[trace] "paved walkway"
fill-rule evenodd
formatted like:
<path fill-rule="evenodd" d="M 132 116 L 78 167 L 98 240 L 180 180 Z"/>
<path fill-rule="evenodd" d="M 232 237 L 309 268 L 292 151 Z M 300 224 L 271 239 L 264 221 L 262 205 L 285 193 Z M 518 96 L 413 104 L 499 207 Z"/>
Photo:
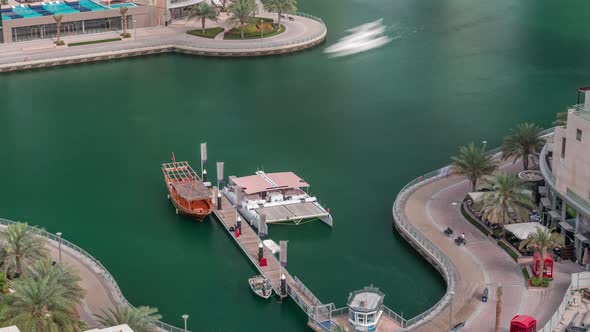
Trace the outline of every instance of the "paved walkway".
<path fill-rule="evenodd" d="M 494 331 L 495 317 L 496 289 L 498 285 L 503 285 L 502 331 L 508 331 L 511 318 L 517 314 L 527 314 L 537 318 L 539 329 L 548 321 L 561 302 L 571 279 L 569 274 L 581 270 L 575 263 L 555 263 L 556 276 L 550 288 L 542 290 L 527 290 L 521 270 L 517 263 L 491 239 L 484 235 L 461 215 L 459 208 L 452 205 L 453 202 L 461 202 L 470 188 L 470 184 L 462 177 L 451 176 L 438 179 L 421 187 L 407 197 L 404 209 L 405 217 L 422 233 L 441 249 L 451 259 L 456 271 L 456 294 L 453 300 L 453 325 L 464 320 L 467 325 L 460 331 Z M 448 307 L 428 323 L 419 327 L 416 331 L 448 331 L 450 308 Z M 456 246 L 453 239 L 446 236 L 442 231 L 450 226 L 456 234 L 465 233 L 467 245 L 463 247 Z M 490 289 L 489 299 L 487 303 L 481 302 L 482 291 L 486 286 Z M 510 164 L 504 165 L 504 170 L 511 170 L 521 166 Z"/>
<path fill-rule="evenodd" d="M 245 52 L 254 53 L 263 51 L 278 50 L 313 41 L 319 38 L 325 38 L 326 26 L 322 23 L 306 17 L 296 16 L 294 21 L 285 20 L 281 22 L 287 28 L 284 33 L 263 39 L 235 40 L 223 40 L 203 38 L 186 34 L 187 30 L 200 28 L 200 23 L 192 21 L 180 20 L 166 27 L 161 27 L 138 29 L 129 29 L 133 37 L 122 41 L 71 47 L 55 47 L 51 39 L 26 42 L 9 43 L 0 45 L 0 66 L 9 64 L 11 65 L 25 62 L 25 56 L 29 62 L 78 56 L 90 56 L 94 54 L 123 51 L 161 46 L 172 46 L 185 47 L 214 52 Z M 98 34 L 66 37 L 62 39 L 67 43 L 114 38 L 119 37 L 119 31 Z M 265 14 L 259 16 L 276 18 L 275 14 Z M 207 27 L 220 26 L 211 22 L 207 22 Z"/>

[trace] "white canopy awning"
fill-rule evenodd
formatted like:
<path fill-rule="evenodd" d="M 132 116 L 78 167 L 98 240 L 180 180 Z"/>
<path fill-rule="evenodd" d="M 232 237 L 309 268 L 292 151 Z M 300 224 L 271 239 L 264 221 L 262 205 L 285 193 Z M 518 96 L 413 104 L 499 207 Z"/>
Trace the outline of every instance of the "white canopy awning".
<path fill-rule="evenodd" d="M 530 222 L 526 223 L 521 223 L 511 224 L 504 226 L 505 230 L 509 231 L 511 233 L 516 237 L 521 240 L 527 239 L 530 234 L 536 233 L 538 229 L 547 230 L 546 227 L 537 222 Z"/>

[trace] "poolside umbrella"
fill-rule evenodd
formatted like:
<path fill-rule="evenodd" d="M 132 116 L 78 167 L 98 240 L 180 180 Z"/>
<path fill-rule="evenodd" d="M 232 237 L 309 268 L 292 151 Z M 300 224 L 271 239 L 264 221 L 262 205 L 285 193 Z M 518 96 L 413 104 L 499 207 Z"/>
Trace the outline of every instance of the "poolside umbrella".
<path fill-rule="evenodd" d="M 590 256 L 589 252 L 588 247 L 585 247 L 582 259 L 582 265 L 587 265 L 590 259 L 589 254 Z"/>

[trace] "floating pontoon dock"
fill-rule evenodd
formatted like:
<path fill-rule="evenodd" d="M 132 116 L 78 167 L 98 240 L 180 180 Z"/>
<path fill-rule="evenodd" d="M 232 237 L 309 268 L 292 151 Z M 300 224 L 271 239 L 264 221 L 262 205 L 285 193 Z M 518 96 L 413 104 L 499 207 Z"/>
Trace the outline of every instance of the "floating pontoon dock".
<path fill-rule="evenodd" d="M 252 227 L 245 222 L 241 222 L 241 234 L 237 238 L 234 232 L 230 232 L 230 228 L 235 226 L 237 218 L 237 213 L 229 199 L 222 194 L 221 201 L 221 210 L 217 205 L 214 210 L 214 214 L 220 223 L 259 272 L 270 281 L 274 291 L 282 298 L 291 297 L 308 316 L 308 324 L 314 331 L 329 331 L 336 325 L 343 325 L 348 328 L 349 307 L 336 309 L 334 303 L 324 304 L 296 277 L 292 277 L 286 268 L 282 268 L 279 261 L 267 246 L 263 246 L 263 252 L 267 262 L 267 266 L 261 267 L 258 261 L 258 255 L 259 245 L 262 241 Z M 383 313 L 375 331 L 380 332 L 393 332 L 405 325 L 406 320 L 383 305 Z M 286 276 L 286 295 L 280 292 L 281 274 Z"/>

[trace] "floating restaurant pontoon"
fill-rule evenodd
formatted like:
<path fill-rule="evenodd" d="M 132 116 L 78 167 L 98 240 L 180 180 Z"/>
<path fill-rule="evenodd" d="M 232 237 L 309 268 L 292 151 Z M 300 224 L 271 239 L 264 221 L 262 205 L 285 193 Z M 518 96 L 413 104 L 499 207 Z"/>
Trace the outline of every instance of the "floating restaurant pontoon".
<path fill-rule="evenodd" d="M 310 185 L 292 172 L 266 173 L 258 170 L 255 175 L 243 177 L 229 177 L 229 184 L 222 191 L 232 204 L 237 206 L 238 210 L 250 224 L 258 228 L 262 214 L 266 223 L 292 222 L 298 224 L 305 220 L 319 219 L 332 227 L 332 218 L 329 211 L 320 205 L 316 197 L 312 197 L 305 191 Z"/>
<path fill-rule="evenodd" d="M 162 169 L 169 194 L 169 197 L 176 209 L 176 214 L 181 213 L 195 218 L 199 221 L 203 221 L 204 218 L 212 212 L 213 206 L 209 190 L 190 165 L 186 161 L 180 162 L 173 161 L 172 163 L 166 163 L 162 164 Z"/>

